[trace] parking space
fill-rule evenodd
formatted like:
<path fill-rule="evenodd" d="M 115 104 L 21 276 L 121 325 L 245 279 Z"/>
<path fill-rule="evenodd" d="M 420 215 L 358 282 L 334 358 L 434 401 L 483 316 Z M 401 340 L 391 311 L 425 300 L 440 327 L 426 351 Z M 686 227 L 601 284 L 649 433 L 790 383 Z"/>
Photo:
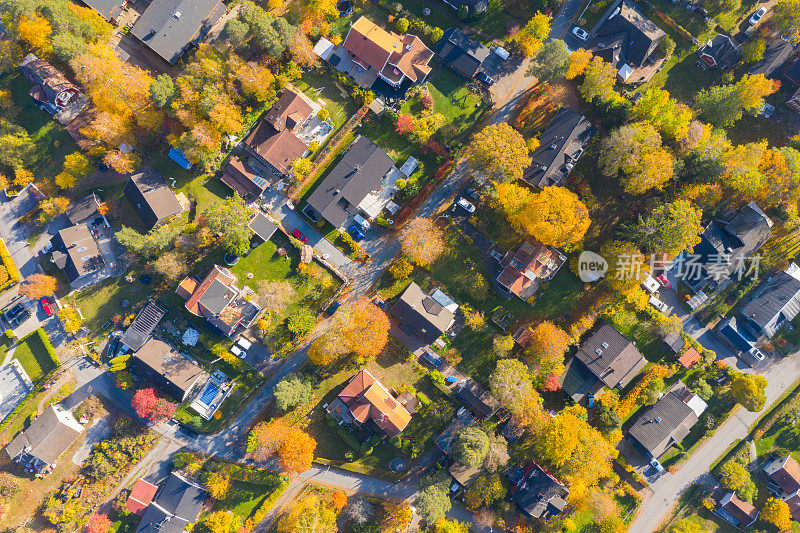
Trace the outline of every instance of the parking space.
<path fill-rule="evenodd" d="M 494 101 L 499 102 L 504 102 L 510 97 L 524 76 L 524 68 L 520 68 L 524 60 L 522 56 L 516 53 L 511 55 L 508 59 L 504 59 L 496 53 L 491 53 L 485 61 L 482 68 L 495 82 L 488 89 Z"/>

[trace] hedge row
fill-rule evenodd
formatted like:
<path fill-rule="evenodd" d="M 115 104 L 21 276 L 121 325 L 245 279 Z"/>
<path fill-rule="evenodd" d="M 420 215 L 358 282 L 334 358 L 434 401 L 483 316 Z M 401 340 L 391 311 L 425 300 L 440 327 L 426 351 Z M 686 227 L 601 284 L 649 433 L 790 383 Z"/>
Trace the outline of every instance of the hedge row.
<path fill-rule="evenodd" d="M 20 274 L 9 253 L 3 240 L 0 238 L 0 259 L 3 265 L 6 269 L 9 277 L 9 281 L 1 287 L 3 289 L 14 284 L 19 282 L 21 278 Z"/>
<path fill-rule="evenodd" d="M 35 334 L 37 335 L 44 346 L 55 368 L 60 367 L 60 361 L 48 337 L 42 328 L 38 328 L 38 329 L 30 333 L 18 341 L 21 343 L 24 342 L 31 336 Z"/>
<path fill-rule="evenodd" d="M 281 477 L 279 486 L 266 498 L 263 500 L 254 513 L 252 517 L 252 522 L 257 524 L 263 520 L 278 498 L 282 495 L 289 483 L 289 481 L 285 478 Z"/>

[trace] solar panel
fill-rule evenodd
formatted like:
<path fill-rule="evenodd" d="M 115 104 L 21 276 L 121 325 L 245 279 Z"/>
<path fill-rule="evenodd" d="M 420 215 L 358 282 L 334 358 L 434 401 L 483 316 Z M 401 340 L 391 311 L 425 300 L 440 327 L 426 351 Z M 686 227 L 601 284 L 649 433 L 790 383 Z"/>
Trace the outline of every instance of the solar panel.
<path fill-rule="evenodd" d="M 254 176 L 253 175 L 252 180 L 255 184 L 261 188 L 266 188 L 267 184 L 266 180 L 259 176 Z"/>

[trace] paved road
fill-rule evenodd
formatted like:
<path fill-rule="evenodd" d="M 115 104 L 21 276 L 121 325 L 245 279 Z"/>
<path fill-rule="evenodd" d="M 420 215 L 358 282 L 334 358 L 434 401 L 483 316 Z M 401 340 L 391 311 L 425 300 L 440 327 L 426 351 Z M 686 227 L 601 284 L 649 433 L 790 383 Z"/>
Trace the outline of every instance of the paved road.
<path fill-rule="evenodd" d="M 731 443 L 746 436 L 749 427 L 761 413 L 752 413 L 740 408 L 723 424 L 716 430 L 715 434 L 693 453 L 676 474 L 663 473 L 650 487 L 654 493 L 644 503 L 639 515 L 628 529 L 633 532 L 647 532 L 657 530 L 662 521 L 683 492 L 695 482 L 713 482 L 708 474 L 711 465 L 728 447 Z M 776 399 L 789 388 L 800 373 L 800 357 L 793 356 L 781 359 L 761 374 L 769 381 L 766 390 L 767 402 L 764 410 L 769 409 Z"/>

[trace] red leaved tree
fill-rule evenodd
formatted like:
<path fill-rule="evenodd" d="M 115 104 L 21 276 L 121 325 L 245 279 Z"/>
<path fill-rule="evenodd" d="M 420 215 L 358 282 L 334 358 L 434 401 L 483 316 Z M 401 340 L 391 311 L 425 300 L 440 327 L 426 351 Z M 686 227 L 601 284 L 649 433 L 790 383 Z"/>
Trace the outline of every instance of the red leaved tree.
<path fill-rule="evenodd" d="M 398 117 L 396 125 L 396 132 L 403 136 L 408 135 L 413 131 L 415 126 L 416 120 L 413 116 L 403 114 Z"/>
<path fill-rule="evenodd" d="M 110 529 L 112 523 L 108 517 L 104 514 L 94 514 L 89 519 L 86 527 L 87 533 L 107 533 Z"/>
<path fill-rule="evenodd" d="M 173 417 L 177 409 L 177 405 L 163 398 L 161 398 L 155 403 L 147 417 L 154 424 L 169 420 Z"/>
<path fill-rule="evenodd" d="M 149 388 L 147 389 L 141 389 L 136 392 L 132 398 L 131 405 L 139 418 L 148 418 L 159 400 L 156 395 L 154 389 Z"/>

